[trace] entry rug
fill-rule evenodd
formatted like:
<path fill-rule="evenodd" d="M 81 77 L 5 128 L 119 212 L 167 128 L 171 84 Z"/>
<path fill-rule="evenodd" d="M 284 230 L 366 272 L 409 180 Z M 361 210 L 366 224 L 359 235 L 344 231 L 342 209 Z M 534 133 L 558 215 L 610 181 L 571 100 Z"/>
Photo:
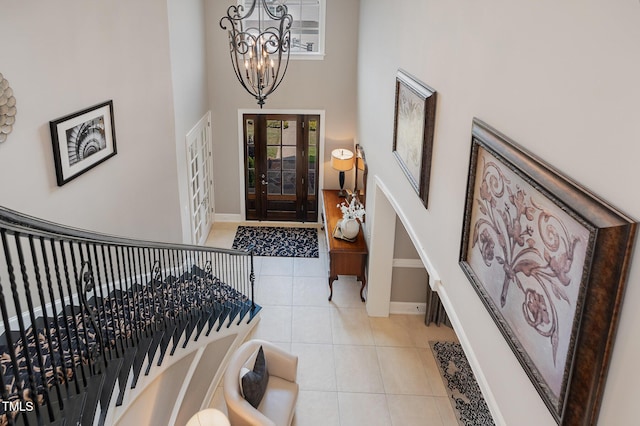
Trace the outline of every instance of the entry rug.
<path fill-rule="evenodd" d="M 430 342 L 430 345 L 449 395 L 455 413 L 460 426 L 480 426 L 495 425 L 492 417 L 460 344 L 455 342 Z"/>
<path fill-rule="evenodd" d="M 234 249 L 248 250 L 253 249 L 256 256 L 294 257 L 315 258 L 319 257 L 318 248 L 318 230 L 314 228 L 267 227 L 239 226 L 234 239 L 233 246 Z"/>

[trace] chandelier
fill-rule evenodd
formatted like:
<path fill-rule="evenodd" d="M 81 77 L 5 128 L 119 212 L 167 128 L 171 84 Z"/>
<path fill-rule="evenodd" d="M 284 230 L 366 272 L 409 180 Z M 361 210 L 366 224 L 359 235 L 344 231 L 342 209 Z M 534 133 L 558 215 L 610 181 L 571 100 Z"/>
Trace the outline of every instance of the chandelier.
<path fill-rule="evenodd" d="M 287 6 L 283 4 L 278 0 L 252 0 L 251 6 L 239 5 L 233 5 L 228 8 L 227 13 L 220 21 L 220 28 L 228 31 L 231 61 L 237 78 L 246 91 L 256 98 L 261 109 L 268 95 L 275 91 L 282 81 L 288 66 L 290 51 L 290 30 L 292 23 L 292 17 L 288 12 Z"/>

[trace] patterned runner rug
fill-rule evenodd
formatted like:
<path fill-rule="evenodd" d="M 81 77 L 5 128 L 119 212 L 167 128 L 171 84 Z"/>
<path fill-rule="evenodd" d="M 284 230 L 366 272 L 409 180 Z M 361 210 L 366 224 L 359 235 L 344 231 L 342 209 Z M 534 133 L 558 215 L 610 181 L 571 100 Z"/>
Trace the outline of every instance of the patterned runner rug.
<path fill-rule="evenodd" d="M 264 227 L 251 226 L 239 226 L 234 239 L 233 246 L 234 249 L 248 250 L 252 248 L 257 256 L 295 257 L 316 258 L 319 256 L 318 251 L 318 232 L 317 228 Z"/>
<path fill-rule="evenodd" d="M 430 342 L 431 348 L 442 376 L 444 384 L 448 391 L 452 405 L 458 421 L 461 426 L 482 426 L 495 425 L 492 417 L 471 369 L 460 344 L 455 342 Z"/>

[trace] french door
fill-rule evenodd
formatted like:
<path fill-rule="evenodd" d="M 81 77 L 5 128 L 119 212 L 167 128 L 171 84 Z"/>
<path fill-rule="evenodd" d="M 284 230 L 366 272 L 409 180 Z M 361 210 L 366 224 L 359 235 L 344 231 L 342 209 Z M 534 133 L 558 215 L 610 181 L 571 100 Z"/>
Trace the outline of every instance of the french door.
<path fill-rule="evenodd" d="M 318 221 L 318 164 L 320 115 L 247 114 L 243 117 L 244 138 L 246 219 L 252 220 L 297 221 Z"/>
<path fill-rule="evenodd" d="M 189 204 L 192 240 L 194 244 L 204 244 L 208 235 L 213 221 L 212 164 L 212 145 L 210 124 L 211 120 L 210 113 L 207 113 L 186 136 L 186 146 L 188 166 L 189 192 L 190 200 Z"/>

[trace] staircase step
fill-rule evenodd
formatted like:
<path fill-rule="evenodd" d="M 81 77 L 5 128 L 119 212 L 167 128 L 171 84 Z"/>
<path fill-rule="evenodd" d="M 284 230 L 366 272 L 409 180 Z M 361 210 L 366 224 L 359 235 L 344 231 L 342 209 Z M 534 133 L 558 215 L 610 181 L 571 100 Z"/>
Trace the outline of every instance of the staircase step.
<path fill-rule="evenodd" d="M 66 400 L 62 424 L 66 425 L 70 425 L 74 426 L 80 424 L 80 420 L 85 407 L 86 394 L 82 393 L 83 394 L 75 395 Z"/>
<path fill-rule="evenodd" d="M 106 380 L 105 375 L 101 374 L 106 370 L 102 367 L 100 373 L 89 378 L 87 386 L 85 389 L 86 400 L 81 415 L 80 424 L 85 425 L 92 425 L 96 417 L 97 411 L 100 407 L 99 403 L 102 389 Z"/>
<path fill-rule="evenodd" d="M 196 334 L 193 341 L 197 341 L 203 331 L 209 322 L 211 317 L 215 314 L 215 310 L 212 306 L 208 306 L 203 312 L 200 320 L 197 325 Z"/>
<path fill-rule="evenodd" d="M 250 301 L 246 301 L 242 302 L 241 310 L 236 325 L 240 325 L 240 324 L 247 314 L 251 309 L 251 305 Z"/>
<path fill-rule="evenodd" d="M 215 331 L 220 331 L 220 330 L 232 311 L 232 306 L 231 308 L 230 302 L 226 301 L 222 306 L 223 311 L 222 312 L 219 318 L 219 321 L 218 326 Z"/>
<path fill-rule="evenodd" d="M 170 353 L 171 356 L 173 356 L 179 344 L 180 339 L 190 322 L 188 316 L 184 319 L 179 321 L 176 326 L 176 330 L 174 331 L 174 335 L 173 344 Z"/>
<path fill-rule="evenodd" d="M 190 318 L 184 333 L 184 342 L 181 348 L 186 348 L 189 342 L 189 340 L 194 331 L 201 320 L 202 316 L 199 312 L 191 314 Z"/>
<path fill-rule="evenodd" d="M 235 302 L 229 302 L 230 304 L 230 312 L 228 316 L 228 321 L 226 327 L 229 328 L 235 319 L 240 313 L 242 309 L 242 307 L 237 301 Z"/>
<path fill-rule="evenodd" d="M 118 381 L 120 390 L 118 397 L 116 401 L 116 406 L 122 405 L 124 399 L 125 393 L 128 388 L 128 380 L 131 372 L 131 368 L 133 364 L 137 351 L 136 347 L 130 347 L 125 350 L 123 358 L 122 357 L 123 362 L 118 375 Z"/>
<path fill-rule="evenodd" d="M 122 357 L 110 360 L 104 374 L 105 380 L 102 387 L 100 395 L 100 405 L 101 411 L 100 416 L 99 425 L 103 425 L 106 419 L 108 409 L 115 390 L 115 388 L 124 360 Z"/>
<path fill-rule="evenodd" d="M 160 366 L 169 348 L 168 348 L 177 327 L 176 323 L 173 321 L 169 323 L 166 329 L 160 345 L 160 354 L 157 365 Z"/>
<path fill-rule="evenodd" d="M 134 359 L 133 366 L 133 378 L 131 388 L 132 389 L 136 387 L 142 367 L 146 358 L 147 358 L 149 349 L 153 339 L 152 337 L 146 337 L 141 339 L 137 347 L 137 352 Z"/>
<path fill-rule="evenodd" d="M 160 329 L 155 332 L 151 343 L 148 350 L 148 361 L 147 366 L 145 369 L 145 375 L 149 375 L 156 352 L 160 349 L 161 344 L 165 334 L 165 330 Z"/>
<path fill-rule="evenodd" d="M 255 306 L 252 310 L 251 308 L 249 313 L 250 315 L 248 322 L 247 320 L 247 324 L 251 322 L 257 315 L 262 308 L 260 305 L 255 304 Z"/>
<path fill-rule="evenodd" d="M 224 319 L 220 317 L 224 314 L 224 306 L 220 303 L 216 301 L 215 301 L 213 305 L 214 312 L 213 313 L 209 319 L 208 325 L 208 329 L 205 335 L 208 336 L 211 332 L 217 321 L 224 321 L 222 320 Z"/>

